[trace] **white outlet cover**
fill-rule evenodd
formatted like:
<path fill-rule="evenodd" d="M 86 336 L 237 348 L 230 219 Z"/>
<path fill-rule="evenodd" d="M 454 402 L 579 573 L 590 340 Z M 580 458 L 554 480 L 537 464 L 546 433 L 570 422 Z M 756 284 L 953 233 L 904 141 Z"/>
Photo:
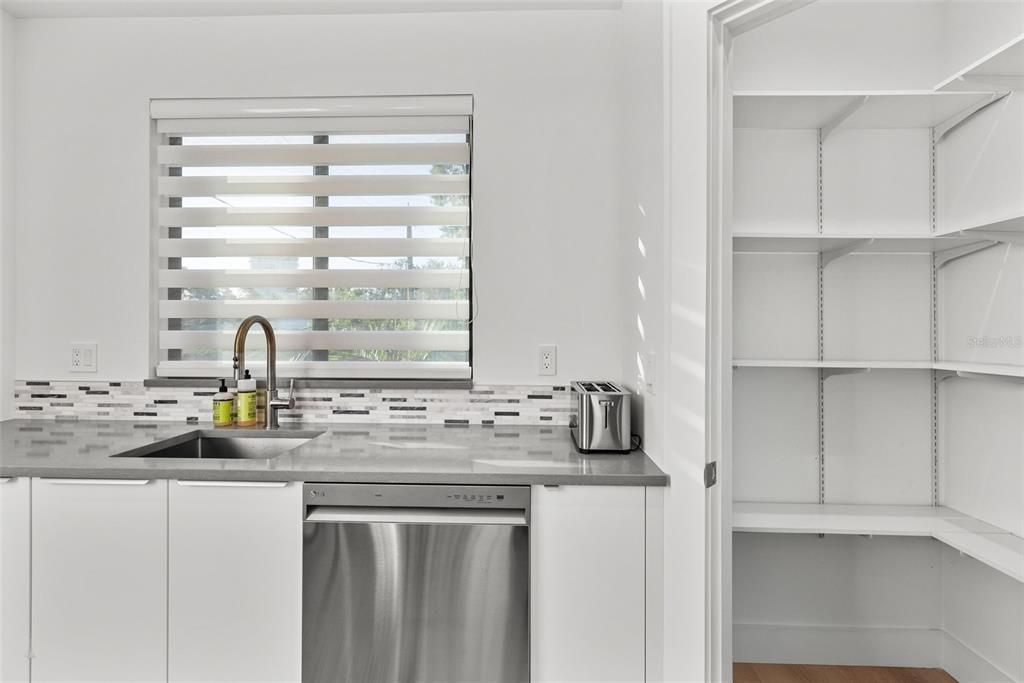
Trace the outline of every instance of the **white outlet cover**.
<path fill-rule="evenodd" d="M 546 344 L 538 346 L 538 375 L 543 376 L 553 376 L 557 374 L 557 345 Z"/>
<path fill-rule="evenodd" d="M 71 348 L 71 372 L 97 372 L 98 358 L 98 345 L 95 343 L 72 343 Z"/>

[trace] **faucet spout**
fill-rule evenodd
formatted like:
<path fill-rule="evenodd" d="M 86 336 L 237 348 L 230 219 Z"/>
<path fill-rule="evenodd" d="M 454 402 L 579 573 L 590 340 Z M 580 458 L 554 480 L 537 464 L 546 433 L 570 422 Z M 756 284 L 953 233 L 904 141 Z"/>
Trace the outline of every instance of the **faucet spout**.
<path fill-rule="evenodd" d="M 279 427 L 277 411 L 282 408 L 294 408 L 294 390 L 291 390 L 288 401 L 278 400 L 276 358 L 276 335 L 270 322 L 263 316 L 253 315 L 242 321 L 236 333 L 234 342 L 233 365 L 235 371 L 236 379 L 242 379 L 245 371 L 245 344 L 248 333 L 253 325 L 258 324 L 262 329 L 266 338 L 267 354 L 267 402 L 264 425 L 266 429 L 275 429 Z"/>

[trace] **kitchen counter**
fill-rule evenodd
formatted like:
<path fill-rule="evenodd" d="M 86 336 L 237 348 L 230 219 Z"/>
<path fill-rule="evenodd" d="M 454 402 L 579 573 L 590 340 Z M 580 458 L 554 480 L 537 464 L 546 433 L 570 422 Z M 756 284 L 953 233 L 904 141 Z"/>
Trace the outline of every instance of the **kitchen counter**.
<path fill-rule="evenodd" d="M 30 476 L 68 478 L 240 480 L 376 483 L 427 483 L 495 485 L 616 485 L 665 486 L 669 478 L 644 453 L 587 455 L 576 452 L 567 427 L 402 425 L 355 424 L 337 425 L 302 424 L 301 431 L 323 431 L 320 436 L 277 457 L 266 459 L 184 459 L 141 457 L 110 457 L 145 447 L 156 442 L 212 428 L 210 424 L 185 424 L 164 422 L 11 420 L 0 423 L 0 477 Z"/>

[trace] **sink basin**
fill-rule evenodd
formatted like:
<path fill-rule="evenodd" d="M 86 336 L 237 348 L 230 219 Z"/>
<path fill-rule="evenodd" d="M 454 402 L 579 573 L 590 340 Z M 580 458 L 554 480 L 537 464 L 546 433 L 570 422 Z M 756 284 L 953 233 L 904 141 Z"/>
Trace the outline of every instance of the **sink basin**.
<path fill-rule="evenodd" d="M 206 430 L 193 432 L 111 457 L 185 458 L 192 459 L 268 459 L 276 457 L 309 441 L 324 432 L 283 430 L 279 431 Z"/>

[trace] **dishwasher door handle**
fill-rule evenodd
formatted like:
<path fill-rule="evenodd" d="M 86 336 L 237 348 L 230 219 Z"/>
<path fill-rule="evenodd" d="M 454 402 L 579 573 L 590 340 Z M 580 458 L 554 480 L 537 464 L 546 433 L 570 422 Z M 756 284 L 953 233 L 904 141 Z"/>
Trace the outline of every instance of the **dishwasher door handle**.
<path fill-rule="evenodd" d="M 519 509 L 441 508 L 383 507 L 327 506 L 308 506 L 306 510 L 305 521 L 317 523 L 386 523 L 440 525 L 497 525 L 528 526 L 526 511 Z"/>

